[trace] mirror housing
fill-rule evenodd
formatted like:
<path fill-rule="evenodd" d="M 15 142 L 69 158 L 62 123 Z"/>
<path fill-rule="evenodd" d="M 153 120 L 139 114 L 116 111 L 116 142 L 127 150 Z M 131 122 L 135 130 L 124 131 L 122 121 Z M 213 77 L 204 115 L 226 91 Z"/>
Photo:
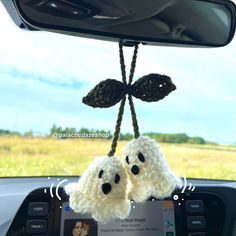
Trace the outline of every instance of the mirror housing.
<path fill-rule="evenodd" d="M 73 0 L 13 0 L 19 15 L 25 23 L 33 29 L 43 30 L 78 36 L 113 41 L 118 41 L 123 40 L 127 45 L 139 42 L 144 44 L 157 45 L 206 46 L 217 47 L 227 45 L 233 38 L 235 31 L 236 8 L 233 2 L 225 0 L 151 0 L 144 1 L 140 0 Z"/>

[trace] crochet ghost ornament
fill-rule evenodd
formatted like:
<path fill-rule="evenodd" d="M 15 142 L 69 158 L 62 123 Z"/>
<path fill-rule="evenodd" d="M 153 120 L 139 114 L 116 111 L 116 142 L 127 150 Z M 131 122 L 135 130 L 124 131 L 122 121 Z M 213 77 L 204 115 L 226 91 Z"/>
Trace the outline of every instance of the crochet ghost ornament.
<path fill-rule="evenodd" d="M 181 187 L 181 180 L 170 169 L 167 164 L 164 158 L 159 146 L 155 141 L 144 136 L 139 136 L 138 138 L 131 141 L 126 145 L 124 152 L 124 165 L 130 178 L 131 186 L 129 197 L 137 202 L 141 202 L 146 200 L 151 197 L 160 198 L 169 197 L 176 187 Z"/>
<path fill-rule="evenodd" d="M 82 213 L 88 213 L 92 214 L 93 218 L 96 220 L 104 223 L 112 219 L 118 218 L 122 219 L 128 216 L 131 208 L 130 203 L 127 197 L 128 193 L 127 192 L 128 177 L 120 159 L 116 157 L 103 156 L 95 159 L 85 172 L 80 179 L 78 183 L 72 183 L 65 186 L 65 191 L 69 196 L 70 206 L 75 212 Z"/>
<path fill-rule="evenodd" d="M 65 191 L 69 196 L 70 206 L 75 212 L 82 213 L 91 213 L 94 219 L 100 222 L 107 222 L 112 219 L 124 219 L 129 215 L 131 204 L 129 198 L 138 202 L 146 200 L 151 196 L 161 198 L 169 196 L 176 187 L 180 185 L 180 181 L 168 167 L 164 159 L 159 147 L 154 141 L 140 135 L 132 96 L 147 102 L 155 102 L 161 100 L 177 88 L 172 82 L 170 77 L 158 74 L 151 74 L 142 77 L 132 84 L 136 63 L 138 48 L 138 42 L 135 46 L 130 71 L 129 79 L 127 82 L 123 52 L 123 46 L 122 41 L 119 43 L 120 61 L 122 76 L 122 82 L 116 80 L 110 79 L 101 82 L 84 97 L 82 101 L 87 105 L 97 108 L 106 108 L 114 105 L 120 101 L 119 110 L 115 127 L 115 130 L 110 150 L 107 156 L 96 158 L 81 177 L 78 183 L 73 183 L 66 186 Z M 119 137 L 121 124 L 127 95 L 131 113 L 135 139 L 128 144 L 125 150 L 125 159 L 127 163 L 123 165 L 122 160 L 114 157 Z"/>

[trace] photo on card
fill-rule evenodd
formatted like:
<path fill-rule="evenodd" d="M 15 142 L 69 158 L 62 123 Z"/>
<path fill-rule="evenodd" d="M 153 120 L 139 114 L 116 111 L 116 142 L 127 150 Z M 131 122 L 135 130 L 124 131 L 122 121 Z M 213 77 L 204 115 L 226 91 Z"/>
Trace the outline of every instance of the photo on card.
<path fill-rule="evenodd" d="M 98 234 L 98 229 L 97 222 L 91 219 L 67 219 L 66 221 L 65 219 L 64 236 L 97 236 Z"/>

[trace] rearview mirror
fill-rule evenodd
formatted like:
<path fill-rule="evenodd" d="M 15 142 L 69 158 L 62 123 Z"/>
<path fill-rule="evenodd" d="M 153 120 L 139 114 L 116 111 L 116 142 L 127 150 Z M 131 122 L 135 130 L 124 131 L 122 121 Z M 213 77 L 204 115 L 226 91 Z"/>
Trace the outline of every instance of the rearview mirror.
<path fill-rule="evenodd" d="M 66 34 L 96 38 L 105 40 L 118 41 L 123 38 L 127 42 L 141 42 L 147 44 L 173 44 L 208 46 L 223 46 L 227 44 L 232 40 L 235 30 L 235 5 L 232 1 L 222 0 L 147 0 L 82 0 L 14 0 L 20 15 L 27 24 L 37 29 L 58 32 Z"/>

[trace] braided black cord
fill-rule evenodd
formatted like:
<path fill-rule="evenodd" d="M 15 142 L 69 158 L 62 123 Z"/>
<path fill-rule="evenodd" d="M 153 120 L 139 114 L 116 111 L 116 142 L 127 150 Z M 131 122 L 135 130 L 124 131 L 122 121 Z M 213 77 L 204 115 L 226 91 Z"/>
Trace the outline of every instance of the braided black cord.
<path fill-rule="evenodd" d="M 136 63 L 138 50 L 138 44 L 136 44 L 135 47 L 132 60 L 131 65 L 129 79 L 129 85 L 131 85 L 133 79 L 134 73 L 136 67 Z"/>
<path fill-rule="evenodd" d="M 137 120 L 137 118 L 134 105 L 132 96 L 130 95 L 128 95 L 128 97 L 130 108 L 132 120 L 132 124 L 133 126 L 135 138 L 138 138 L 140 135 L 139 128 Z M 129 78 L 129 85 L 131 85 L 133 79 L 134 73 L 136 66 L 137 57 L 138 49 L 138 44 L 136 44 L 135 47 L 132 61 L 131 66 Z"/>
<path fill-rule="evenodd" d="M 110 157 L 114 155 L 116 151 L 118 139 L 119 139 L 120 129 L 123 116 L 125 103 L 126 101 L 126 97 L 124 97 L 121 102 L 120 105 L 118 116 L 117 118 L 115 130 L 111 146 L 111 150 L 109 151 L 108 156 L 110 156 Z"/>
<path fill-rule="evenodd" d="M 119 44 L 119 50 L 120 62 L 122 77 L 122 81 L 126 84 L 127 84 L 126 77 L 126 73 L 125 64 L 123 50 L 123 45 L 121 41 Z"/>
<path fill-rule="evenodd" d="M 120 105 L 117 119 L 114 133 L 112 142 L 110 152 L 109 150 L 108 156 L 110 156 L 110 157 L 114 155 L 116 151 L 118 141 L 120 133 L 120 129 L 123 116 L 126 99 L 126 97 L 124 97 L 121 102 Z M 123 45 L 121 41 L 119 44 L 119 45 L 120 66 L 121 66 L 122 81 L 126 84 L 127 84 L 126 77 L 125 63 L 124 58 L 123 49 Z"/>
<path fill-rule="evenodd" d="M 132 120 L 133 130 L 134 128 L 134 133 L 136 140 L 140 135 L 139 128 L 137 120 L 137 118 L 134 106 L 133 100 L 131 95 L 128 95 L 128 97 L 130 108 Z"/>
<path fill-rule="evenodd" d="M 126 97 L 124 97 L 121 102 L 120 105 L 114 133 L 110 152 L 109 150 L 108 156 L 114 156 L 114 155 L 116 151 L 118 141 L 120 133 L 120 129 L 122 121 L 124 110 L 126 99 Z M 137 124 L 137 119 L 133 102 L 132 97 L 130 94 L 128 97 L 129 101 L 132 119 L 132 123 L 134 128 L 134 133 L 136 139 L 140 136 L 139 131 L 138 122 Z M 122 81 L 126 84 L 127 84 L 126 77 L 125 64 L 123 52 L 123 45 L 121 41 L 119 44 L 120 66 L 121 64 Z M 135 47 L 131 65 L 129 79 L 129 84 L 131 84 L 133 78 L 136 65 L 137 56 L 138 50 L 138 44 L 136 44 Z"/>

